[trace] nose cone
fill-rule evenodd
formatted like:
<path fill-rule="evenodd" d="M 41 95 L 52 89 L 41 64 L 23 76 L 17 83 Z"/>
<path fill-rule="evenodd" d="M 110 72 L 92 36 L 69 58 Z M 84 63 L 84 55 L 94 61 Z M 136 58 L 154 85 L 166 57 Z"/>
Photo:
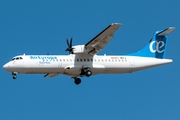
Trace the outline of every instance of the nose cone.
<path fill-rule="evenodd" d="M 4 70 L 8 70 L 9 66 L 7 62 L 3 67 Z"/>

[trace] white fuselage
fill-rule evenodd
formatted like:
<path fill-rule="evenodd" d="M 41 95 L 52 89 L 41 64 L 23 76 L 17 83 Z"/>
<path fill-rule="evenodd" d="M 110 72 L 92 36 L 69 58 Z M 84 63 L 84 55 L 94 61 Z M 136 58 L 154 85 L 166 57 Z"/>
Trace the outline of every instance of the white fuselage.
<path fill-rule="evenodd" d="M 83 67 L 87 67 L 92 71 L 92 75 L 99 74 L 111 74 L 130 73 L 136 71 L 161 65 L 170 63 L 173 61 L 170 59 L 161 59 L 145 57 L 129 56 L 105 56 L 107 55 L 101 56 L 97 55 L 93 56 L 80 55 L 76 54 L 72 54 L 68 55 L 23 55 L 14 57 L 14 60 L 12 60 L 3 66 L 4 69 L 10 72 L 15 72 L 25 74 L 62 74 L 74 77 L 80 76 L 81 70 Z"/>

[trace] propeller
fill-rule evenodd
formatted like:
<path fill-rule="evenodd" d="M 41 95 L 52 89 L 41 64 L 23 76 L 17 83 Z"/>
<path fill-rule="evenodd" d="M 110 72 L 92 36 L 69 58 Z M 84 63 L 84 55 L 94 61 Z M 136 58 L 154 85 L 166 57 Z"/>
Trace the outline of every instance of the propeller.
<path fill-rule="evenodd" d="M 70 55 L 70 53 L 73 54 L 73 49 L 75 48 L 72 48 L 72 38 L 71 38 L 69 43 L 68 39 L 66 39 L 66 40 L 68 47 L 65 51 L 67 52 L 68 50 Z"/>

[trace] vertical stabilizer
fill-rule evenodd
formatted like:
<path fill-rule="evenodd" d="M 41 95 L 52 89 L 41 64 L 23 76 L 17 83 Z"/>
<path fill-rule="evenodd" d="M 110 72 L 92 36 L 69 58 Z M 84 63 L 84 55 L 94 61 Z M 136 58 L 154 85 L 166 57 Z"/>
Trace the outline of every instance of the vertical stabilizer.
<path fill-rule="evenodd" d="M 129 55 L 134 56 L 150 57 L 159 58 L 163 59 L 165 56 L 166 49 L 168 40 L 168 36 L 167 35 L 171 33 L 175 28 L 174 27 L 170 27 L 164 30 L 157 31 L 153 37 L 150 41 L 148 45 L 143 48 L 143 49 L 138 52 L 137 52 Z"/>

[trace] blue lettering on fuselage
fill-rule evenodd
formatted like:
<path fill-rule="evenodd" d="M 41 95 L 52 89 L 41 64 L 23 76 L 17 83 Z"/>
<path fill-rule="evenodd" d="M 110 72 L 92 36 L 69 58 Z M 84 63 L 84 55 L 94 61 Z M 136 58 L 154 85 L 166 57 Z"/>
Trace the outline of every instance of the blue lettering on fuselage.
<path fill-rule="evenodd" d="M 57 57 L 55 56 L 40 56 L 36 55 L 32 55 L 31 54 L 30 59 L 34 59 L 45 60 L 43 59 L 52 60 L 57 60 Z"/>
<path fill-rule="evenodd" d="M 50 64 L 50 62 L 43 62 L 39 61 L 39 64 Z"/>

